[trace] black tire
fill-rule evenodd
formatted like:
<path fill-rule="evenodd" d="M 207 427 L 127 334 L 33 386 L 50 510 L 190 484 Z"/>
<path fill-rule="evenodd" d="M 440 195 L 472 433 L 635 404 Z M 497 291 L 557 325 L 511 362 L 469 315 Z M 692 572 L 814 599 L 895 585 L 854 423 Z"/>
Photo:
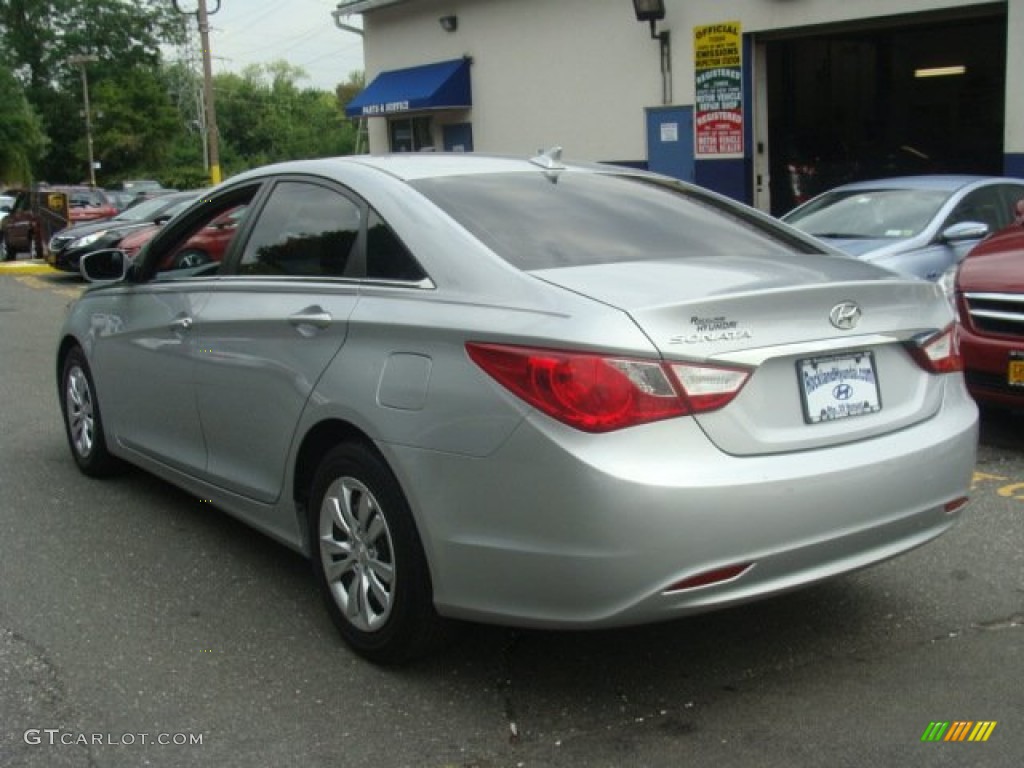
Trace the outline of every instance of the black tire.
<path fill-rule="evenodd" d="M 310 507 L 310 546 L 314 572 L 328 611 L 344 640 L 356 653 L 377 664 L 395 664 L 410 661 L 441 645 L 450 633 L 451 623 L 440 618 L 434 609 L 430 573 L 412 514 L 394 475 L 376 451 L 360 443 L 342 443 L 330 451 L 322 461 L 313 480 Z"/>
<path fill-rule="evenodd" d="M 108 476 L 122 467 L 121 462 L 110 454 L 108 450 L 95 387 L 88 364 L 80 347 L 74 347 L 68 353 L 63 362 L 60 384 L 60 400 L 66 434 L 73 458 L 81 471 L 88 476 L 99 477 Z"/>
<path fill-rule="evenodd" d="M 174 269 L 192 268 L 200 266 L 209 262 L 210 258 L 206 252 L 195 249 L 191 249 L 182 252 L 174 258 Z"/>

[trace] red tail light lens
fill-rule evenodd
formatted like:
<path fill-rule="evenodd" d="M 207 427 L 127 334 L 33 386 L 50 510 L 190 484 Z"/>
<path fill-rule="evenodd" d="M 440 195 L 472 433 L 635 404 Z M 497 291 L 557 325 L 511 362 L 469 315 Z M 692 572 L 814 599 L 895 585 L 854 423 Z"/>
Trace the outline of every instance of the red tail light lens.
<path fill-rule="evenodd" d="M 586 353 L 492 344 L 468 343 L 465 347 L 471 359 L 497 381 L 533 407 L 570 426 L 588 432 L 608 432 L 640 424 L 718 408 L 733 398 L 748 375 L 746 371 L 664 364 L 660 361 L 622 358 Z M 722 372 L 738 374 L 743 378 L 738 384 Z M 714 371 L 714 375 L 699 376 L 699 371 Z M 688 398 L 689 386 L 695 387 L 694 395 Z M 726 378 L 729 389 L 723 392 L 722 383 Z M 689 374 L 689 384 L 683 374 Z"/>
<path fill-rule="evenodd" d="M 958 372 L 963 370 L 963 363 L 959 348 L 958 326 L 955 322 L 942 331 L 929 337 L 911 343 L 909 349 L 916 362 L 926 371 L 937 374 Z"/>
<path fill-rule="evenodd" d="M 701 573 L 678 582 L 663 590 L 666 594 L 710 585 L 732 580 L 743 574 L 752 567 L 754 563 L 743 563 L 735 565 L 728 566 Z"/>

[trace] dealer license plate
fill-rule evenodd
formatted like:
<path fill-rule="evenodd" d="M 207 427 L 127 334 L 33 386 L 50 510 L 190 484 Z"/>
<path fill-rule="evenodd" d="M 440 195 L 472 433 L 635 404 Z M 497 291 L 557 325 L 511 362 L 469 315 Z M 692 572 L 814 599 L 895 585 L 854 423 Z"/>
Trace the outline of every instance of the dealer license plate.
<path fill-rule="evenodd" d="M 1007 379 L 1010 386 L 1020 387 L 1024 387 L 1024 351 L 1015 350 L 1010 352 L 1010 356 L 1008 368 L 1008 375 Z"/>
<path fill-rule="evenodd" d="M 882 407 L 874 358 L 871 352 L 866 351 L 798 360 L 797 364 L 805 421 L 810 424 L 829 422 L 879 412 Z"/>

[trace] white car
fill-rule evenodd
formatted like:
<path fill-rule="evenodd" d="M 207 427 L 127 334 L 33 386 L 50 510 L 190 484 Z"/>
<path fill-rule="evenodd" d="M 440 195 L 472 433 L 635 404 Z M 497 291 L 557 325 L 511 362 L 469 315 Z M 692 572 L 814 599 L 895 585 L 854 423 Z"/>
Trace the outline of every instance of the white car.
<path fill-rule="evenodd" d="M 15 201 L 14 197 L 7 195 L 0 195 L 0 222 L 4 221 L 3 220 L 13 207 Z"/>

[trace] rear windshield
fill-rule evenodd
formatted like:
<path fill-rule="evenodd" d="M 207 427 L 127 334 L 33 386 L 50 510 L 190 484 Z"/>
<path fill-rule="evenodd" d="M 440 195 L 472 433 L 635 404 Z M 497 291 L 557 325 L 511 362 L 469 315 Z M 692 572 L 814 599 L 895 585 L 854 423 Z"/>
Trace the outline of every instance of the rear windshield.
<path fill-rule="evenodd" d="M 749 216 L 739 208 L 668 183 L 622 175 L 563 172 L 546 174 L 538 172 L 440 177 L 412 181 L 412 185 L 505 260 L 523 270 L 678 258 L 689 256 L 763 256 L 775 253 L 812 252 L 814 248 L 772 225 Z"/>

